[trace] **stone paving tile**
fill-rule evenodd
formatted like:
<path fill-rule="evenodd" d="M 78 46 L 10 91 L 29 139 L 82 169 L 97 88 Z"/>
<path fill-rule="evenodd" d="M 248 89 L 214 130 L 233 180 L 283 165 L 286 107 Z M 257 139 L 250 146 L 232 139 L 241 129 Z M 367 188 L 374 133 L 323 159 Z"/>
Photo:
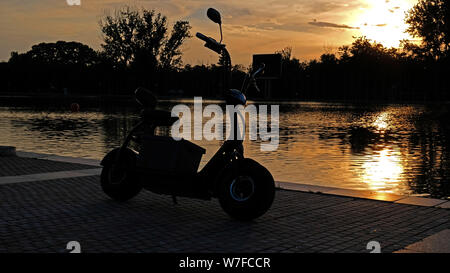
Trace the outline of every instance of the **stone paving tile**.
<path fill-rule="evenodd" d="M 77 164 L 64 162 L 60 162 L 47 160 L 31 158 L 13 157 L 0 157 L 0 177 L 7 176 L 28 175 L 33 174 L 55 172 L 61 171 L 82 170 L 86 169 L 99 168 L 91 165 Z"/>
<path fill-rule="evenodd" d="M 425 207 L 355 198 L 283 190 L 277 191 L 276 199 L 270 211 L 260 218 L 250 223 L 243 223 L 232 220 L 223 212 L 216 200 L 208 201 L 180 198 L 178 206 L 173 204 L 171 198 L 143 191 L 135 198 L 127 203 L 119 204 L 108 199 L 101 191 L 98 176 L 83 177 L 5 185 L 0 185 L 0 252 L 68 252 L 65 245 L 70 241 L 79 241 L 83 252 L 295 252 L 369 252 L 365 246 L 373 239 L 381 244 L 382 252 L 391 252 L 401 249 L 430 235 L 450 227 L 450 211 L 433 207 Z"/>

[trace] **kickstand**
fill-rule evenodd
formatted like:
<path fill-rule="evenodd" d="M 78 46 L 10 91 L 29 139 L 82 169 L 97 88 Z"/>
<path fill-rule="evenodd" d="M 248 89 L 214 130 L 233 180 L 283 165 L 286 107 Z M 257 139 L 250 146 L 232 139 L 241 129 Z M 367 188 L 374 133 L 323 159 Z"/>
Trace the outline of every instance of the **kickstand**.
<path fill-rule="evenodd" d="M 174 204 L 177 205 L 178 204 L 177 199 L 175 195 L 172 195 L 172 199 Z"/>

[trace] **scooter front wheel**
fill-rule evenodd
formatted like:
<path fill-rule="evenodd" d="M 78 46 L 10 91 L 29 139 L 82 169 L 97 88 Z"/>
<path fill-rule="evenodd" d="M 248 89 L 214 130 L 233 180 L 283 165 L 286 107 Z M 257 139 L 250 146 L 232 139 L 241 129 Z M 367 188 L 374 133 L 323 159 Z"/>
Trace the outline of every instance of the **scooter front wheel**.
<path fill-rule="evenodd" d="M 275 194 L 275 190 L 274 179 L 267 169 L 255 161 L 250 159 L 244 159 L 233 163 L 226 167 L 221 173 L 218 180 L 217 191 L 219 202 L 224 211 L 233 218 L 242 221 L 249 221 L 264 215 L 271 206 L 273 202 Z"/>
<path fill-rule="evenodd" d="M 142 186 L 139 181 L 139 177 L 135 174 L 120 164 L 111 161 L 104 165 L 101 174 L 101 186 L 105 194 L 111 198 L 116 201 L 123 202 L 127 201 L 135 196 L 142 190 Z M 133 162 L 135 158 L 128 158 L 123 162 Z"/>

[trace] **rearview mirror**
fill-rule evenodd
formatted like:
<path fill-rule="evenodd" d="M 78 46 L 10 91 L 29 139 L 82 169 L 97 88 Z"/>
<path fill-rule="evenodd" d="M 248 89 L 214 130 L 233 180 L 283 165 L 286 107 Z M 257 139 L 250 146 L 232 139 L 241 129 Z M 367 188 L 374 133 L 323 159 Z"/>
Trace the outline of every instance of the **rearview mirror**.
<path fill-rule="evenodd" d="M 220 25 L 222 24 L 221 18 L 221 14 L 217 10 L 213 8 L 209 8 L 207 11 L 207 15 L 209 19 L 216 23 Z"/>

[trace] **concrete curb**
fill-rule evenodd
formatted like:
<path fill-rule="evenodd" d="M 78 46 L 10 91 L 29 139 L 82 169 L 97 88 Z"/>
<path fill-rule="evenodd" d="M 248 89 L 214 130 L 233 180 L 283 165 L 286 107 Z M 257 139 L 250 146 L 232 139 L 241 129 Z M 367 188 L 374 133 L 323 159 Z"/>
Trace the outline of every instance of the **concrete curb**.
<path fill-rule="evenodd" d="M 374 200 L 390 202 L 394 203 L 421 206 L 443 208 L 450 209 L 450 201 L 441 199 L 427 198 L 412 196 L 394 195 L 396 194 L 373 192 L 375 191 L 355 190 L 345 189 L 339 188 L 318 186 L 316 185 L 301 184 L 289 182 L 276 182 L 276 187 L 280 189 L 305 192 L 325 194 L 339 196 Z"/>
<path fill-rule="evenodd" d="M 34 182 L 51 180 L 60 179 L 73 178 L 91 176 L 100 175 L 102 169 L 97 169 L 76 170 L 72 171 L 63 171 L 43 173 L 34 174 L 26 175 L 12 176 L 8 176 L 0 177 L 0 185 L 14 184 L 26 182 Z"/>
<path fill-rule="evenodd" d="M 61 156 L 50 154 L 37 153 L 21 151 L 16 151 L 17 156 L 27 158 L 34 158 L 47 160 L 63 162 L 69 163 L 82 164 L 92 166 L 100 167 L 100 160 L 83 158 L 70 157 L 66 156 Z"/>

